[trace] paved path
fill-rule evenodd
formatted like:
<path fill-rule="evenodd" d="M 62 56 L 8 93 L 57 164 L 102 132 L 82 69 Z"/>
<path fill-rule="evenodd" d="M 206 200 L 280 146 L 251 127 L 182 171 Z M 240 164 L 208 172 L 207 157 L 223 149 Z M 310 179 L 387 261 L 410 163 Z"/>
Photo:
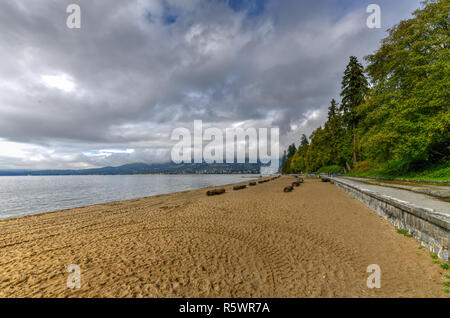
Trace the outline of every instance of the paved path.
<path fill-rule="evenodd" d="M 350 177 L 346 177 L 346 178 L 371 184 L 389 187 L 409 190 L 409 191 L 421 193 L 437 197 L 438 198 L 450 200 L 450 186 L 441 185 L 425 184 L 417 184 L 404 182 L 383 180 L 374 179 L 370 178 Z"/>
<path fill-rule="evenodd" d="M 379 194 L 391 197 L 395 199 L 410 203 L 417 206 L 432 209 L 437 212 L 450 216 L 450 203 L 426 194 L 414 192 L 412 188 L 417 188 L 414 186 L 402 185 L 394 184 L 396 185 L 380 185 L 380 183 L 375 183 L 373 180 L 361 178 L 347 177 L 343 177 L 347 182 L 359 187 L 365 189 L 379 193 Z M 425 185 L 424 187 L 448 188 L 449 187 L 433 186 Z M 404 188 L 400 188 L 401 185 Z"/>

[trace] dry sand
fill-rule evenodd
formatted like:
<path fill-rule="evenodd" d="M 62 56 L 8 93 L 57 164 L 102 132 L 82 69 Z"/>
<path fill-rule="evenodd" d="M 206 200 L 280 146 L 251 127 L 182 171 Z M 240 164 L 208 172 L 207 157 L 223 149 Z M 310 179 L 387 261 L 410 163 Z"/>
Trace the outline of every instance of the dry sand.
<path fill-rule="evenodd" d="M 283 187 L 293 181 L 292 177 L 285 176 L 277 180 L 234 192 L 231 186 L 226 186 L 227 194 L 207 198 L 204 189 L 128 201 L 119 202 L 0 221 L 0 297 L 246 297 L 449 297 L 443 291 L 443 274 L 448 273 L 432 262 L 428 252 L 418 249 L 419 244 L 413 239 L 398 234 L 392 225 L 378 216 L 360 202 L 352 198 L 331 184 L 308 179 L 291 193 L 283 193 Z M 378 264 L 381 268 L 381 289 L 370 289 L 365 285 L 369 274 L 365 271 L 369 264 Z M 68 289 L 66 267 L 75 263 L 81 267 L 81 289 Z"/>

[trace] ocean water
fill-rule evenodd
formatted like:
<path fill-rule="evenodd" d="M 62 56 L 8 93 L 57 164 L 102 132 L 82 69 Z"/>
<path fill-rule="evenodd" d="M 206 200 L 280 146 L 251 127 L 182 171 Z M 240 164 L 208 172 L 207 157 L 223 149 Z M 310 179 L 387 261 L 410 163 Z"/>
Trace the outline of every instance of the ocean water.
<path fill-rule="evenodd" d="M 98 175 L 84 176 L 26 176 L 0 177 L 0 219 L 40 213 L 85 206 L 102 203 L 126 200 L 207 187 L 235 183 L 257 178 L 256 175 L 235 175 L 120 175 L 102 176 Z"/>

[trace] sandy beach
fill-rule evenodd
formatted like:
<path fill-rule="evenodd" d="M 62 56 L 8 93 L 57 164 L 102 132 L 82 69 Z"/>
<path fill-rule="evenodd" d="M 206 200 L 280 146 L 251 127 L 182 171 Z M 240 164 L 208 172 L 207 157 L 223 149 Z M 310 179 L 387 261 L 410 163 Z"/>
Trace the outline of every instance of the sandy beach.
<path fill-rule="evenodd" d="M 282 188 L 294 181 L 294 177 L 284 176 L 277 180 L 234 192 L 231 185 L 225 186 L 227 192 L 223 195 L 208 197 L 204 189 L 99 205 L 0 221 L 0 297 L 450 297 L 443 292 L 443 273 L 449 273 L 431 261 L 428 251 L 418 248 L 419 242 L 397 233 L 393 225 L 382 219 L 363 204 L 348 195 L 332 184 L 310 179 L 290 193 L 284 193 Z M 381 267 L 381 289 L 369 289 L 365 283 L 369 275 L 365 270 L 372 263 Z M 81 289 L 69 289 L 66 284 L 69 274 L 65 271 L 70 264 L 77 264 L 81 270 Z"/>

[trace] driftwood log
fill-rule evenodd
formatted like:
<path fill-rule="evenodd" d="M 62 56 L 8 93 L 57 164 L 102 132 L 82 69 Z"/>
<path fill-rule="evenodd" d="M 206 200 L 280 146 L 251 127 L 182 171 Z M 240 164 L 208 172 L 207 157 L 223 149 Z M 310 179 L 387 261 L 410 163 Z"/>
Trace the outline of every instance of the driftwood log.
<path fill-rule="evenodd" d="M 251 182 L 250 181 L 249 186 L 255 186 L 258 184 L 255 182 Z"/>
<path fill-rule="evenodd" d="M 223 189 L 216 189 L 207 191 L 207 196 L 219 195 L 225 193 L 226 191 L 226 190 L 222 188 Z"/>
<path fill-rule="evenodd" d="M 234 190 L 241 190 L 246 188 L 248 186 L 244 185 L 236 185 L 238 186 L 234 186 L 233 189 Z"/>
<path fill-rule="evenodd" d="M 284 188 L 284 192 L 292 192 L 293 190 L 293 186 L 288 186 Z"/>

